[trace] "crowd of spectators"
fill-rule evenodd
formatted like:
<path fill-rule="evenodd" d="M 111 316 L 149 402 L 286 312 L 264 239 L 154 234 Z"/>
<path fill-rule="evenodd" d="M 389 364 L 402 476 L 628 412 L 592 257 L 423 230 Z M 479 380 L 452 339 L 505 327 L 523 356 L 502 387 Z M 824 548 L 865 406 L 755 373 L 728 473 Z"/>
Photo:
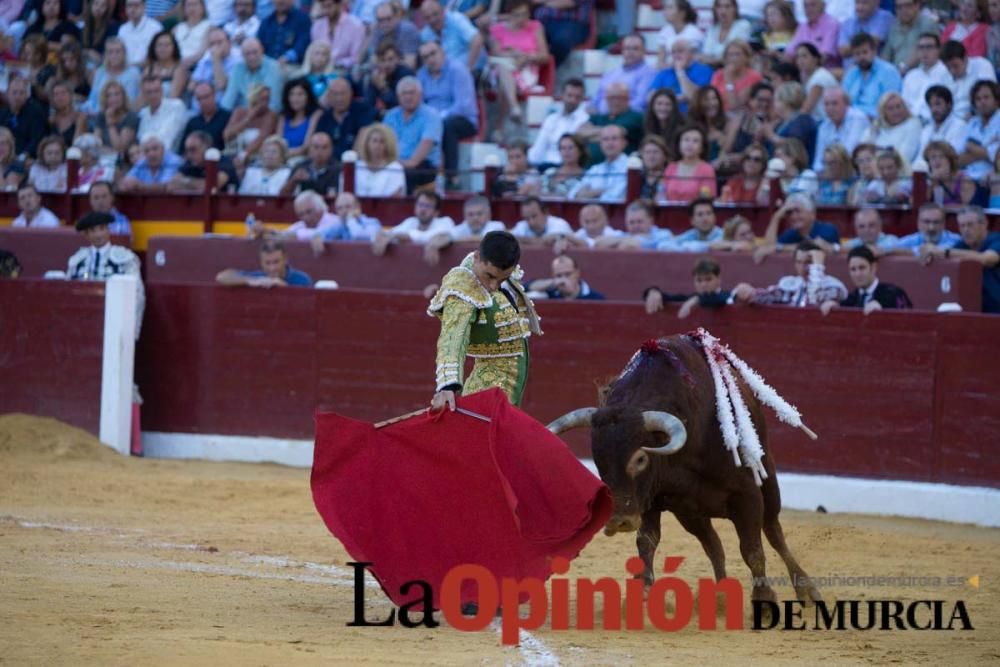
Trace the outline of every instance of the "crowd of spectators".
<path fill-rule="evenodd" d="M 71 182 L 84 193 L 105 182 L 113 193 L 196 193 L 204 190 L 209 150 L 220 150 L 218 189 L 256 196 L 294 196 L 297 222 L 285 235 L 308 239 L 364 239 L 381 252 L 393 243 L 415 242 L 434 248 L 460 224 L 440 214 L 440 192 L 460 186 L 459 142 L 485 133 L 484 92 L 492 92 L 498 111 L 491 137 L 506 147 L 506 161 L 490 195 L 521 198 L 522 221 L 504 221 L 526 242 L 686 251 L 725 247 L 754 251 L 759 257 L 811 240 L 828 254 L 841 248 L 837 233 L 815 220 L 816 206 L 907 205 L 913 196 L 912 172 L 927 171 L 930 199 L 943 206 L 1000 206 L 1000 86 L 1000 2 L 893 0 L 770 0 L 767 4 L 716 0 L 709 9 L 681 0 L 662 1 L 664 25 L 651 42 L 638 33 L 623 34 L 617 46 L 621 61 L 607 68 L 589 100 L 581 79 L 563 75 L 553 108 L 531 141 L 525 141 L 522 97 L 542 92 L 541 77 L 551 58 L 565 75 L 569 53 L 589 38 L 595 9 L 591 0 L 424 0 L 412 9 L 402 0 L 10 0 L 0 13 L 3 102 L 0 112 L 0 165 L 5 188 L 18 191 L 19 224 L 48 227 L 59 220 L 41 205 L 40 193 L 65 191 Z M 545 199 L 563 197 L 597 203 L 625 203 L 630 160 L 641 163 L 641 198 L 628 204 L 625 231 L 611 229 L 601 206 L 584 207 L 578 231 L 546 210 Z M 713 203 L 765 204 L 774 178 L 781 184 L 781 206 L 762 240 L 738 225 L 717 225 Z M 417 196 L 414 215 L 391 229 L 364 217 L 354 195 L 369 197 Z M 657 202 L 690 203 L 692 230 L 677 236 L 654 225 Z M 341 159 L 349 149 L 357 153 L 355 193 L 341 193 Z M 862 225 L 872 253 L 904 251 Z M 330 212 L 326 198 L 340 193 L 353 218 Z M 68 149 L 79 151 L 79 173 L 67 174 Z M 636 3 L 619 3 L 626 18 Z"/>

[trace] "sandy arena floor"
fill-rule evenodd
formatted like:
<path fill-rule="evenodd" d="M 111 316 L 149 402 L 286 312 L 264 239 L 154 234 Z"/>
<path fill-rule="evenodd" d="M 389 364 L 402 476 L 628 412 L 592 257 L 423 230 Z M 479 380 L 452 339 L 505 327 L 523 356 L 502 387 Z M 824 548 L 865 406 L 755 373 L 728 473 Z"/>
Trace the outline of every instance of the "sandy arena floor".
<path fill-rule="evenodd" d="M 0 665 L 62 665 L 535 664 L 547 665 L 756 664 L 929 664 L 980 665 L 1000 662 L 1000 558 L 1000 531 L 932 522 L 793 512 L 782 514 L 791 547 L 811 576 L 856 575 L 980 576 L 978 589 L 968 583 L 950 587 L 824 587 L 826 599 L 965 599 L 975 629 L 968 632 L 861 631 L 753 632 L 702 632 L 693 627 L 679 633 L 551 631 L 547 626 L 525 635 L 520 647 L 502 647 L 496 629 L 470 634 L 449 629 L 347 628 L 353 609 L 353 586 L 346 552 L 326 530 L 311 503 L 308 470 L 265 465 L 122 459 L 84 433 L 50 420 L 11 415 L 0 420 Z M 622 578 L 624 559 L 635 552 L 632 538 L 598 536 L 572 565 L 571 575 Z M 710 574 L 708 562 L 697 542 L 667 516 L 661 550 L 688 557 L 679 574 L 690 582 Z M 748 580 L 731 525 L 719 525 L 731 575 Z M 369 589 L 369 617 L 387 613 L 388 603 L 378 590 Z M 777 555 L 768 549 L 769 575 L 785 575 Z M 781 599 L 793 598 L 790 587 L 777 589 Z"/>

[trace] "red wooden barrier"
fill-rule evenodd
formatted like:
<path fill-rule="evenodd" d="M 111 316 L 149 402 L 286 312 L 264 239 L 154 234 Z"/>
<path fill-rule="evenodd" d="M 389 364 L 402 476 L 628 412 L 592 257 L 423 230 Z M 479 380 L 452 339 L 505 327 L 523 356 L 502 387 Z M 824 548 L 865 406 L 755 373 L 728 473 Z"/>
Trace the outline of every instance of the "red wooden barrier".
<path fill-rule="evenodd" d="M 539 305 L 546 335 L 532 340 L 532 368 L 524 409 L 543 421 L 595 401 L 596 385 L 617 373 L 644 339 L 705 326 L 729 344 L 800 410 L 822 439 L 815 443 L 770 418 L 775 459 L 782 470 L 1000 487 L 1000 459 L 992 455 L 1000 420 L 1000 393 L 995 391 L 1000 365 L 1000 318 L 967 314 L 879 313 L 869 317 L 841 310 L 824 319 L 816 312 L 777 308 L 735 308 L 698 314 L 680 323 L 671 311 L 648 317 L 637 304 L 549 302 Z M 432 391 L 436 320 L 423 314 L 426 302 L 421 296 L 363 291 L 267 290 L 153 283 L 148 288 L 147 314 L 137 355 L 137 381 L 144 396 L 143 421 L 149 431 L 310 438 L 313 410 L 321 405 L 361 419 L 377 420 L 425 406 Z M 57 417 L 96 433 L 99 425 L 100 371 L 103 284 L 24 280 L 0 282 L 0 412 L 20 411 Z M 587 453 L 585 433 L 576 433 L 569 439 L 578 453 Z"/>
<path fill-rule="evenodd" d="M 0 379 L 0 413 L 21 412 L 51 416 L 96 434 L 100 424 L 101 379 L 103 343 L 104 284 L 99 282 L 77 282 L 22 280 L 0 280 Z"/>
<path fill-rule="evenodd" d="M 679 322 L 671 312 L 649 317 L 636 304 L 544 303 L 540 308 L 545 336 L 532 340 L 532 369 L 524 409 L 544 422 L 570 409 L 595 403 L 596 385 L 617 373 L 644 339 L 704 325 L 727 342 L 804 414 L 808 424 L 822 436 L 816 444 L 770 419 L 776 459 L 781 470 L 1000 486 L 1000 460 L 987 454 L 1000 427 L 1000 395 L 994 389 L 999 367 L 1000 317 L 919 313 L 880 313 L 866 319 L 857 313 L 837 312 L 824 320 L 818 313 L 778 308 L 732 308 Z M 427 302 L 420 296 L 354 291 L 262 290 L 150 284 L 146 321 L 138 355 L 139 385 L 145 397 L 143 427 L 155 431 L 309 438 L 312 434 L 312 410 L 318 404 L 361 419 L 378 420 L 426 405 L 432 392 L 436 321 L 423 313 Z M 577 453 L 586 452 L 585 435 L 571 438 Z"/>
<path fill-rule="evenodd" d="M 14 252 L 22 266 L 22 278 L 38 278 L 43 276 L 46 271 L 53 270 L 65 271 L 70 257 L 81 247 L 88 245 L 86 239 L 70 227 L 55 229 L 31 229 L 0 227 L 0 248 Z M 111 238 L 111 244 L 129 246 L 129 237 L 116 235 Z"/>
<path fill-rule="evenodd" d="M 307 243 L 289 242 L 288 246 L 291 263 L 316 279 L 335 279 L 342 287 L 355 288 L 421 291 L 427 284 L 439 282 L 442 275 L 473 248 L 468 245 L 452 247 L 443 252 L 439 265 L 429 266 L 423 261 L 421 248 L 407 245 L 392 246 L 384 257 L 374 257 L 367 244 L 343 242 L 327 244 L 327 253 L 316 259 Z M 677 293 L 689 293 L 692 288 L 691 268 L 700 255 L 649 251 L 584 250 L 572 253 L 579 263 L 583 276 L 593 287 L 611 299 L 633 301 L 639 300 L 645 288 L 652 285 Z M 256 244 L 244 239 L 207 239 L 176 237 L 155 237 L 150 241 L 146 263 L 147 278 L 154 282 L 210 282 L 224 268 L 253 268 L 257 266 Z M 981 309 L 982 266 L 971 262 L 937 261 L 926 267 L 911 258 L 895 257 L 880 262 L 879 276 L 884 280 L 904 287 L 918 308 L 935 309 L 942 302 L 953 301 L 974 312 Z M 730 287 L 743 280 L 763 287 L 794 271 L 791 255 L 773 256 L 761 264 L 755 264 L 750 256 L 731 253 L 714 254 L 722 265 L 724 283 Z M 525 247 L 521 263 L 528 278 L 549 277 L 553 255 L 550 249 Z M 829 271 L 850 286 L 845 258 L 829 259 Z"/>

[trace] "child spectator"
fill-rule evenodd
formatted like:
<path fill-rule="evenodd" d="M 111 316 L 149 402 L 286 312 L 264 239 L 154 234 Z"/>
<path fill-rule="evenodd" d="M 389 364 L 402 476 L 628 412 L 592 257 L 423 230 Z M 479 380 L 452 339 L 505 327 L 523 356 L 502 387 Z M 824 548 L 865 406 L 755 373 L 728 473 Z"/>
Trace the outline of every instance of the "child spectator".
<path fill-rule="evenodd" d="M 67 167 L 65 161 L 65 145 L 61 137 L 57 135 L 52 135 L 45 138 L 40 142 L 38 151 L 39 159 L 32 165 L 28 175 L 28 182 L 32 184 L 38 192 L 65 192 L 67 185 Z"/>
<path fill-rule="evenodd" d="M 909 177 L 909 172 L 908 168 L 904 170 L 904 162 L 899 153 L 893 148 L 885 148 L 878 153 L 877 166 L 879 173 L 879 178 L 869 184 L 865 191 L 864 200 L 870 203 L 894 205 L 906 204 L 912 196 L 912 181 Z"/>
<path fill-rule="evenodd" d="M 494 181 L 492 193 L 494 197 L 507 196 L 520 196 L 538 194 L 540 187 L 540 178 L 536 170 L 529 165 L 527 158 L 528 143 L 522 140 L 516 140 L 509 143 L 506 150 L 507 154 L 507 159 L 503 170 Z"/>

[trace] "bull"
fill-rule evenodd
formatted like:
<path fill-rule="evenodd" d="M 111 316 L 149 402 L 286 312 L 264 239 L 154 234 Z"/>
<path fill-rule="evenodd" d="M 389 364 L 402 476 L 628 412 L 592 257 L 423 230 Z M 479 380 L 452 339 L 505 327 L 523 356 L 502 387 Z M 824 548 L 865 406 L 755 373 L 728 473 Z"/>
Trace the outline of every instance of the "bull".
<path fill-rule="evenodd" d="M 717 415 L 715 385 L 699 339 L 682 335 L 659 340 L 657 344 L 644 346 L 619 376 L 599 391 L 598 406 L 572 410 L 548 425 L 557 434 L 578 427 L 590 426 L 593 458 L 601 478 L 612 492 L 615 507 L 605 529 L 606 535 L 637 531 L 636 547 L 645 567 L 641 576 L 648 587 L 654 580 L 653 561 L 661 536 L 661 512 L 672 512 L 683 528 L 698 539 L 710 560 L 716 580 L 726 577 L 723 546 L 711 522 L 712 517 L 732 520 L 738 535 L 741 554 L 753 576 L 752 600 L 777 601 L 774 591 L 766 582 L 762 531 L 788 568 L 798 599 L 806 605 L 822 598 L 788 548 L 779 519 L 781 501 L 773 457 L 767 446 L 766 425 L 761 404 L 742 378 L 738 378 L 741 393 L 749 410 L 763 450 L 766 476 L 759 487 L 749 468 L 734 465 L 732 453 L 726 449 Z"/>

